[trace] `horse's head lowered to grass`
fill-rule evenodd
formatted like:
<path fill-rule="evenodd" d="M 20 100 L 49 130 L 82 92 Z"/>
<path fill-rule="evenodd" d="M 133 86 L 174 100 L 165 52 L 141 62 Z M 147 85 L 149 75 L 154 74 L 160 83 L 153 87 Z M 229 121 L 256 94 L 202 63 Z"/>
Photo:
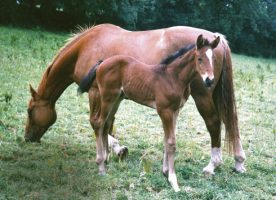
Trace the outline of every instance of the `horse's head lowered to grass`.
<path fill-rule="evenodd" d="M 42 99 L 34 89 L 30 85 L 30 90 L 32 98 L 29 102 L 28 109 L 27 108 L 28 114 L 28 116 L 25 131 L 25 140 L 27 141 L 34 142 L 38 142 L 41 140 L 40 139 L 47 130 L 56 120 L 56 113 L 54 105 L 52 105 L 49 101 Z"/>

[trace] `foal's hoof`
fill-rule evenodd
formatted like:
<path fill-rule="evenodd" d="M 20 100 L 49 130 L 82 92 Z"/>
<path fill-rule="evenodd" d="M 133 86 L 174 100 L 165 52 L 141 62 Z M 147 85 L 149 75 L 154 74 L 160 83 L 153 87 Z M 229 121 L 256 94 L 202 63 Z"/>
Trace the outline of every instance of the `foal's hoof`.
<path fill-rule="evenodd" d="M 99 171 L 99 176 L 105 176 L 106 175 L 106 171 Z"/>
<path fill-rule="evenodd" d="M 163 170 L 162 173 L 167 180 L 168 178 L 168 171 L 164 172 Z"/>
<path fill-rule="evenodd" d="M 123 146 L 117 155 L 118 156 L 120 160 L 124 160 L 128 155 L 128 148 L 125 146 Z"/>

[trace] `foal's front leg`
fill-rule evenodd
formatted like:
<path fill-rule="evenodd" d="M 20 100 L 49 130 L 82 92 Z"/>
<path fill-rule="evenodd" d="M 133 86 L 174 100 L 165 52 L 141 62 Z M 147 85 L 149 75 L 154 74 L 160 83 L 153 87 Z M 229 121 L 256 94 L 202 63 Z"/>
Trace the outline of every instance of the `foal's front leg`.
<path fill-rule="evenodd" d="M 176 139 L 175 130 L 176 120 L 178 115 L 178 111 L 175 112 L 169 109 L 165 109 L 167 110 L 162 110 L 158 111 L 158 113 L 162 121 L 164 131 L 165 135 L 164 140 L 164 151 L 163 170 L 163 174 L 167 177 L 169 182 L 175 191 L 176 192 L 180 191 L 178 184 L 174 166 L 174 162 L 176 147 Z"/>

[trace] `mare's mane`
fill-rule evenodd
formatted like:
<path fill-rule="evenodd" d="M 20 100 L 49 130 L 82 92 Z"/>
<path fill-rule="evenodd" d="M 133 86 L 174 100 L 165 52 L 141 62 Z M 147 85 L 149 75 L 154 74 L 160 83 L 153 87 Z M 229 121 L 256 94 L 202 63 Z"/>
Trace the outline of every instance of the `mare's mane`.
<path fill-rule="evenodd" d="M 89 30 L 95 26 L 87 27 L 82 27 L 81 26 L 77 27 L 78 31 L 75 33 L 71 34 L 71 36 L 67 39 L 65 40 L 66 42 L 63 47 L 61 47 L 49 65 L 48 66 L 47 73 L 48 75 L 50 71 L 52 66 L 59 57 L 70 47 L 74 44 L 86 34 Z"/>

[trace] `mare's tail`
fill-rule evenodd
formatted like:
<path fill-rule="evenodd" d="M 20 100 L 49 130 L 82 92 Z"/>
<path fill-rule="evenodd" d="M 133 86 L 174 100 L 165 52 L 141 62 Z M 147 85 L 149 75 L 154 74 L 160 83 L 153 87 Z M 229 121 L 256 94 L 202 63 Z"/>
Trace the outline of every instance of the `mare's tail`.
<path fill-rule="evenodd" d="M 96 77 L 96 71 L 98 67 L 103 61 L 101 60 L 99 61 L 92 67 L 87 75 L 80 81 L 78 90 L 78 94 L 81 94 L 85 92 L 89 92 L 88 91 L 91 86 L 93 82 Z"/>
<path fill-rule="evenodd" d="M 222 72 L 217 86 L 214 95 L 214 100 L 216 101 L 216 105 L 219 112 L 220 116 L 223 121 L 225 125 L 225 137 L 226 145 L 228 152 L 232 152 L 236 148 L 235 141 L 240 137 L 239 132 L 238 124 L 238 120 L 236 108 L 236 103 L 234 91 L 233 78 L 233 74 L 231 56 L 231 51 L 228 45 L 226 40 L 224 44 L 225 48 L 223 61 Z"/>

